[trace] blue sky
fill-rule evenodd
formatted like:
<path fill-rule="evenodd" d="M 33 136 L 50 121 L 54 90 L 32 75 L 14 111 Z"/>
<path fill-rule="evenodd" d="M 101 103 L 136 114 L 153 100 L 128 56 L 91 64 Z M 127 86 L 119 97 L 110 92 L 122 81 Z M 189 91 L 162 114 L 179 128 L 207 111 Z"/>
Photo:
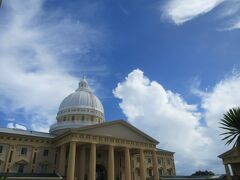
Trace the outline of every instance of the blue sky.
<path fill-rule="evenodd" d="M 104 1 L 86 0 L 81 1 L 53 0 L 44 1 L 36 0 L 28 0 L 21 2 L 15 0 L 3 1 L 0 11 L 0 69 L 1 73 L 0 82 L 0 126 L 7 127 L 26 128 L 39 131 L 48 131 L 49 126 L 54 123 L 58 107 L 62 99 L 77 88 L 77 83 L 84 73 L 87 76 L 91 87 L 101 100 L 105 109 L 106 120 L 124 119 L 160 141 L 159 147 L 171 150 L 176 152 L 175 158 L 178 174 L 190 174 L 197 170 L 211 170 L 217 173 L 223 173 L 223 166 L 217 156 L 229 148 L 220 140 L 218 122 L 224 112 L 231 107 L 239 106 L 240 99 L 239 90 L 240 86 L 239 69 L 240 4 L 238 0 L 208 0 L 203 2 L 199 0 L 171 0 L 167 1 L 153 0 L 124 0 L 116 1 L 108 0 Z"/>

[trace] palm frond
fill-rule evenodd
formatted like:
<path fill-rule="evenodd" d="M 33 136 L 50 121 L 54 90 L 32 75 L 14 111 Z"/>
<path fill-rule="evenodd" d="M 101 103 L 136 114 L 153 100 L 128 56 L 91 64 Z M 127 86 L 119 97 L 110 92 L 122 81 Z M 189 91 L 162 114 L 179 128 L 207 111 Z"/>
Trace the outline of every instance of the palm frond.
<path fill-rule="evenodd" d="M 234 143 L 233 147 L 240 147 L 240 108 L 238 107 L 239 108 L 235 108 L 229 109 L 224 115 L 223 113 L 223 117 L 220 121 L 219 124 L 221 125 L 220 128 L 224 130 L 226 131 L 224 132 L 219 135 L 223 136 L 222 140 L 225 141 L 226 139 L 226 144 L 228 145 L 232 143 Z"/>

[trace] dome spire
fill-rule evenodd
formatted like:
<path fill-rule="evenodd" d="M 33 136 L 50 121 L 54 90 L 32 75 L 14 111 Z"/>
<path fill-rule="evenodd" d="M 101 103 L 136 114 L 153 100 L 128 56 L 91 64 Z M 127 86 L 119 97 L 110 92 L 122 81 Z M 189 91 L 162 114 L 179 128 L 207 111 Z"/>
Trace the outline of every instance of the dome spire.
<path fill-rule="evenodd" d="M 86 77 L 87 76 L 83 75 L 82 79 L 79 83 L 79 88 L 76 90 L 84 89 L 88 89 L 88 83 L 86 79 Z"/>

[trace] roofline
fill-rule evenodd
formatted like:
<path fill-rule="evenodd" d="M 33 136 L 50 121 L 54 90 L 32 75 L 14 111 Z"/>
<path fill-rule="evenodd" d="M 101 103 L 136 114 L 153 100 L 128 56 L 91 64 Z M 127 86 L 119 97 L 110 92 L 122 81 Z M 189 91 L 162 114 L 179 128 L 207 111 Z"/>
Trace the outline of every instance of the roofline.
<path fill-rule="evenodd" d="M 171 154 L 175 154 L 175 152 L 170 151 L 158 148 L 157 147 L 157 151 L 159 151 Z"/>
<path fill-rule="evenodd" d="M 233 148 L 219 155 L 218 158 L 222 158 L 221 159 L 226 155 L 230 153 L 234 150 L 236 149 Z"/>
<path fill-rule="evenodd" d="M 55 137 L 57 137 L 52 134 L 43 132 L 35 131 L 31 131 L 19 129 L 7 128 L 0 128 L 0 134 L 6 134 L 16 136 L 16 135 L 28 137 L 38 138 L 51 139 L 51 140 L 55 138 Z M 40 134 L 43 134 L 42 137 Z M 47 136 L 48 134 L 49 136 L 49 137 Z M 39 134 L 37 134 L 38 132 Z M 8 131 L 10 132 L 7 132 Z"/>

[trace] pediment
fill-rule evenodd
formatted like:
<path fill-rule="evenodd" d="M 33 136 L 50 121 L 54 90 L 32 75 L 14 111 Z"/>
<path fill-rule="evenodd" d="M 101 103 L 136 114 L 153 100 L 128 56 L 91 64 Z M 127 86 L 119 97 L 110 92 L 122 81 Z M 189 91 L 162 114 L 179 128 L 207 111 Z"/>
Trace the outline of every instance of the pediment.
<path fill-rule="evenodd" d="M 150 143 L 158 144 L 158 141 L 154 139 L 138 129 L 133 126 L 125 121 L 121 120 L 117 120 L 119 121 L 106 122 L 101 124 L 89 126 L 88 127 L 80 128 L 77 130 L 75 131 L 80 132 L 86 134 L 104 136 L 113 137 L 117 138 L 130 140 L 139 142 Z"/>
<path fill-rule="evenodd" d="M 23 159 L 19 160 L 15 163 L 18 164 L 28 164 L 28 161 L 24 160 L 26 159 Z"/>
<path fill-rule="evenodd" d="M 238 149 L 233 149 L 235 148 L 231 149 L 224 153 L 218 156 L 220 158 L 231 158 L 234 157 L 232 158 L 240 157 L 240 150 Z"/>

